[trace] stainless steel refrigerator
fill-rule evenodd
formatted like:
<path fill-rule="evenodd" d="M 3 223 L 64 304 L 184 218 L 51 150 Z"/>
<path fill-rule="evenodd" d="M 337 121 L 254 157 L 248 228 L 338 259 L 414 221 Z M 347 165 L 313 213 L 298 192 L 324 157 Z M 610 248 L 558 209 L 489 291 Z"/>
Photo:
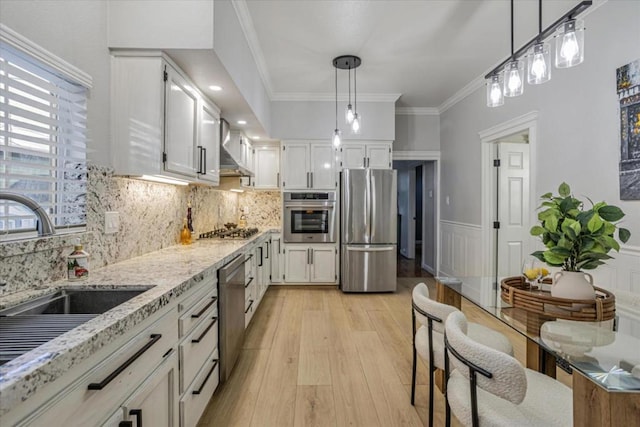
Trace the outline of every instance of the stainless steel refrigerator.
<path fill-rule="evenodd" d="M 341 289 L 345 292 L 392 292 L 396 290 L 397 236 L 397 203 L 396 170 L 377 170 L 376 169 L 347 169 L 341 173 Z"/>

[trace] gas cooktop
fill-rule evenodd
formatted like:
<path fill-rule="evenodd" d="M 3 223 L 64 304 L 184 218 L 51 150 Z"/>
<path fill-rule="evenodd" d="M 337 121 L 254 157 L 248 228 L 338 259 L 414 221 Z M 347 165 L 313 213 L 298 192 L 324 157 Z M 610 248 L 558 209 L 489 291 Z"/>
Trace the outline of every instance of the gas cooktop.
<path fill-rule="evenodd" d="M 253 227 L 251 228 L 221 228 L 206 232 L 199 235 L 200 239 L 206 238 L 223 239 L 246 239 L 258 233 L 259 232 L 258 228 Z"/>

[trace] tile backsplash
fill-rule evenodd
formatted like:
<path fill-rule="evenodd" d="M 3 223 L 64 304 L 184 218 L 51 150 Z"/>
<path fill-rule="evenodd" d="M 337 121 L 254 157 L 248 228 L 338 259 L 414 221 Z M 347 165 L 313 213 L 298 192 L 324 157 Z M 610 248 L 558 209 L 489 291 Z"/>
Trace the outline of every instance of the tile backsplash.
<path fill-rule="evenodd" d="M 71 252 L 75 238 L 79 237 L 90 255 L 90 268 L 96 268 L 177 244 L 178 238 L 187 209 L 187 203 L 191 199 L 194 230 L 196 234 L 210 230 L 227 222 L 238 222 L 240 207 L 248 207 L 248 225 L 262 229 L 280 227 L 281 198 L 279 191 L 236 193 L 218 190 L 213 187 L 193 186 L 186 187 L 162 184 L 115 176 L 111 169 L 90 164 L 87 191 L 87 221 L 86 232 L 72 235 L 59 234 L 52 237 L 0 243 L 0 285 L 0 295 L 43 286 L 50 282 L 64 278 L 66 274 L 64 261 L 67 254 Z M 104 214 L 109 211 L 119 212 L 120 226 L 117 234 L 104 234 Z"/>

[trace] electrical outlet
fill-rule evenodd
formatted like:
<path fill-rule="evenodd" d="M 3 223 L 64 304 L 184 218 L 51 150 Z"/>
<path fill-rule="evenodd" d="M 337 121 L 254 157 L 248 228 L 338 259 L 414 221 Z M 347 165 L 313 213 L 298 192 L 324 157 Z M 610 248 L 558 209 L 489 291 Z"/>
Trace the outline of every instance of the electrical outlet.
<path fill-rule="evenodd" d="M 119 212 L 114 211 L 112 212 L 105 212 L 105 224 L 104 228 L 105 230 L 105 234 L 113 234 L 119 232 Z"/>

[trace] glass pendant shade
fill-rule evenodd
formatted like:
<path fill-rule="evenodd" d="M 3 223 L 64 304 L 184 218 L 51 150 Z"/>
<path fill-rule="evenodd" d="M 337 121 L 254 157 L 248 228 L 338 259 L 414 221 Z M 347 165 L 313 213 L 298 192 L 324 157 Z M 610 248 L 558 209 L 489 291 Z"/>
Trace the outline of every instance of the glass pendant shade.
<path fill-rule="evenodd" d="M 341 144 L 341 133 L 339 129 L 335 129 L 332 138 L 332 142 L 334 146 L 335 147 L 339 147 Z"/>
<path fill-rule="evenodd" d="M 557 68 L 568 68 L 578 65 L 584 61 L 584 20 L 570 20 L 557 27 L 555 39 L 556 46 L 555 53 L 555 64 Z"/>
<path fill-rule="evenodd" d="M 354 134 L 360 134 L 361 130 L 362 122 L 362 118 L 360 114 L 355 112 L 353 121 L 351 124 L 351 132 Z"/>
<path fill-rule="evenodd" d="M 506 64 L 504 71 L 504 80 L 503 84 L 504 88 L 504 96 L 511 97 L 522 96 L 524 84 L 523 80 L 524 70 L 523 61 L 513 60 Z"/>
<path fill-rule="evenodd" d="M 353 109 L 352 104 L 348 104 L 345 110 L 345 121 L 347 125 L 351 125 L 354 119 L 354 113 Z"/>
<path fill-rule="evenodd" d="M 487 80 L 487 107 L 496 107 L 500 106 L 504 104 L 504 98 L 499 74 L 491 76 L 491 78 Z"/>
<path fill-rule="evenodd" d="M 549 81 L 551 77 L 551 70 L 550 47 L 548 43 L 536 43 L 529 52 L 528 59 L 528 83 L 533 85 L 536 84 L 540 84 Z"/>

